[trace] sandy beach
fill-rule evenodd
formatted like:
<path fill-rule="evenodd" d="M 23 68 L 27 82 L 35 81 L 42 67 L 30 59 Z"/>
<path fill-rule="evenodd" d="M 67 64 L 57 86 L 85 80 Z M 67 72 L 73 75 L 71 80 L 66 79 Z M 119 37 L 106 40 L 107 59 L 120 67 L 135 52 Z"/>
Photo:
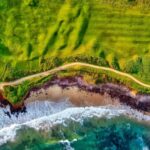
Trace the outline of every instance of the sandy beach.
<path fill-rule="evenodd" d="M 91 84 L 85 81 L 82 77 L 78 76 L 75 77 L 59 78 L 57 78 L 57 77 L 52 80 L 44 85 L 40 87 L 31 89 L 24 99 L 24 103 L 25 105 L 31 102 L 38 100 L 42 101 L 43 100 L 55 101 L 56 102 L 60 100 L 61 99 L 65 99 L 67 98 L 70 102 L 76 106 L 96 106 L 115 105 L 115 106 L 122 105 L 127 105 L 134 109 L 141 110 L 146 112 L 150 112 L 150 102 L 149 104 L 150 95 L 137 94 L 133 94 L 129 89 L 124 86 L 110 83 L 100 84 L 99 85 Z"/>
<path fill-rule="evenodd" d="M 64 99 L 68 98 L 69 101 L 76 106 L 97 106 L 112 105 L 116 105 L 116 106 L 120 105 L 120 103 L 118 99 L 112 98 L 107 94 L 102 95 L 98 93 L 90 92 L 80 89 L 79 88 L 74 86 L 72 87 L 63 88 L 57 85 L 53 85 L 45 89 L 42 88 L 37 91 L 33 91 L 31 92 L 29 97 L 24 101 L 26 106 L 27 103 L 33 102 L 36 100 L 42 100 L 59 101 L 60 99 Z"/>

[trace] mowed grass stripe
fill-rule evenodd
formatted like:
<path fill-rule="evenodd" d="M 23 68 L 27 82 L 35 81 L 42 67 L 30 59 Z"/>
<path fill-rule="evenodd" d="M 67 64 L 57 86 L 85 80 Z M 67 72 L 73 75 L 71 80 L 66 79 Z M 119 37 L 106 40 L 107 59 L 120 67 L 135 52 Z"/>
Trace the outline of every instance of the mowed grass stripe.
<path fill-rule="evenodd" d="M 96 31 L 96 33 L 100 30 L 101 31 L 105 31 L 107 35 L 108 34 L 116 35 L 121 36 L 127 36 L 125 37 L 129 36 L 132 37 L 137 36 L 141 36 L 138 38 L 144 37 L 149 39 L 150 37 L 150 32 L 147 31 L 143 32 L 139 31 L 127 30 L 122 29 L 121 31 L 121 29 L 119 30 L 114 28 L 110 29 L 112 28 L 102 27 L 99 27 L 91 29 L 91 33 L 94 34 Z"/>
<path fill-rule="evenodd" d="M 99 34 L 103 34 L 103 38 L 108 37 L 122 37 L 125 39 L 116 39 L 119 41 L 132 41 L 139 44 L 148 44 L 150 41 L 150 27 L 149 29 L 150 23 L 150 17 L 148 16 L 138 15 L 120 14 L 120 12 L 119 11 L 112 14 L 112 11 L 109 15 L 109 13 L 108 9 L 104 9 L 98 8 L 99 11 L 93 9 L 91 19 L 88 29 L 87 34 L 87 36 L 97 35 Z"/>
<path fill-rule="evenodd" d="M 119 10 L 115 12 L 111 10 L 110 11 L 107 9 L 101 10 L 101 8 L 97 9 L 99 10 L 92 9 L 94 10 L 91 10 L 92 14 L 94 14 L 98 16 L 100 13 L 101 15 L 102 16 L 113 17 L 117 19 L 119 19 L 121 16 L 124 17 L 125 20 L 130 18 L 134 19 L 133 20 L 137 18 L 140 19 L 149 19 L 150 17 L 150 15 L 146 16 L 145 14 L 139 14 L 141 15 L 137 14 L 133 15 L 134 14 L 128 14 L 127 12 L 123 12 L 119 11 Z"/>
<path fill-rule="evenodd" d="M 105 24 L 104 26 L 103 22 L 98 22 L 100 23 L 94 23 L 92 26 L 92 24 L 89 26 L 94 28 L 91 28 L 91 30 L 97 28 L 105 29 L 110 30 L 116 30 L 117 27 L 117 30 L 121 31 L 124 30 L 137 32 L 141 32 L 141 33 L 145 34 L 145 31 L 147 35 L 149 30 L 150 32 L 150 30 L 149 26 L 130 26 L 130 27 L 126 24 Z"/>
<path fill-rule="evenodd" d="M 118 10 L 118 12 L 114 13 L 114 11 L 112 12 L 113 9 L 112 8 L 110 12 L 109 9 L 105 8 L 107 9 L 101 9 L 100 7 L 96 10 L 93 8 L 91 12 L 92 12 L 91 18 L 91 22 L 96 24 L 101 22 L 106 25 L 108 24 L 106 23 L 111 24 L 115 23 L 118 24 L 126 24 L 131 26 L 133 25 L 132 29 L 133 28 L 139 26 L 139 27 L 144 29 L 145 26 L 150 26 L 150 16 L 145 16 L 145 14 L 139 15 L 126 14 L 125 12 L 123 13 Z"/>
<path fill-rule="evenodd" d="M 124 18 L 119 17 L 121 18 L 119 19 L 114 19 L 112 18 L 110 19 L 106 17 L 101 18 L 103 17 L 100 18 L 98 19 L 96 18 L 92 18 L 90 19 L 94 22 L 91 23 L 97 24 L 96 23 L 100 22 L 98 23 L 103 22 L 101 23 L 108 25 L 105 23 L 114 24 L 120 24 L 124 25 L 125 24 L 129 24 L 129 26 L 130 26 L 134 25 L 135 27 L 138 26 L 142 28 L 142 25 L 144 29 L 144 26 L 148 26 L 146 27 L 150 26 L 150 17 L 149 20 L 145 21 L 146 22 L 140 21 L 138 18 L 137 21 L 129 20 L 120 20 Z"/>
<path fill-rule="evenodd" d="M 111 27 L 113 28 L 101 25 L 97 26 L 98 27 L 94 26 L 90 26 L 89 28 L 90 28 L 88 32 L 89 35 L 93 35 L 103 32 L 105 32 L 104 36 L 105 35 L 110 34 L 116 36 L 132 37 L 137 37 L 137 35 L 139 39 L 142 38 L 149 39 L 150 37 L 150 29 L 145 31 L 139 30 L 141 29 L 137 30 L 133 30 L 129 28 L 125 28 L 125 29 L 122 27 L 119 28 L 115 27 L 117 28 Z"/>
<path fill-rule="evenodd" d="M 146 24 L 146 25 L 150 24 L 150 17 L 146 17 L 146 18 L 143 16 L 139 17 L 137 16 L 133 18 L 133 17 L 129 15 L 126 17 L 124 15 L 120 15 L 118 16 L 114 15 L 110 14 L 112 15 L 101 14 L 100 12 L 94 13 L 92 12 L 91 20 L 92 19 L 94 21 L 108 21 L 106 20 L 112 21 L 117 23 L 119 22 L 123 24 L 130 23 L 128 22 L 133 23 L 137 23 L 137 25 L 140 24 Z"/>

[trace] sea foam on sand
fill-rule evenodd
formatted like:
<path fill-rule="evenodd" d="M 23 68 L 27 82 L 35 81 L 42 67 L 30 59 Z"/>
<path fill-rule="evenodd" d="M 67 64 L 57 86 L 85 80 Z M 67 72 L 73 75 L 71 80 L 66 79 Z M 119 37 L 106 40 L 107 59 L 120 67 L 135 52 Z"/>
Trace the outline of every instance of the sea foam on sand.
<path fill-rule="evenodd" d="M 58 102 L 52 102 L 49 100 L 41 101 L 37 101 L 29 103 L 26 106 L 26 113 L 18 113 L 20 114 L 16 115 L 17 114 L 11 115 L 9 107 L 5 108 L 0 108 L 0 129 L 2 129 L 2 128 L 10 125 L 16 123 L 24 123 L 31 120 L 45 116 L 51 115 L 55 113 L 59 112 L 67 108 L 73 107 L 73 105 L 67 100 L 69 99 L 65 99 Z M 9 113 L 10 115 L 10 116 L 7 114 L 5 113 Z"/>
<path fill-rule="evenodd" d="M 21 129 L 22 126 L 27 126 L 33 128 L 37 130 L 50 130 L 54 125 L 61 124 L 66 125 L 65 122 L 67 120 L 71 120 L 82 123 L 82 121 L 86 118 L 98 117 L 101 118 L 103 117 L 109 119 L 122 115 L 130 117 L 136 119 L 140 121 L 143 120 L 147 122 L 148 123 L 150 123 L 150 116 L 144 114 L 135 110 L 131 109 L 130 107 L 124 106 L 116 106 L 118 107 L 113 106 L 109 106 L 89 107 L 73 107 L 73 105 L 69 103 L 70 102 L 66 100 L 58 103 L 45 101 L 41 102 L 34 102 L 30 104 L 27 105 L 27 112 L 24 114 L 19 114 L 19 117 L 13 116 L 11 114 L 11 118 L 2 113 L 5 110 L 0 110 L 0 123 L 1 121 L 0 128 L 0 146 L 8 141 L 13 141 L 15 138 L 17 131 L 17 130 Z"/>

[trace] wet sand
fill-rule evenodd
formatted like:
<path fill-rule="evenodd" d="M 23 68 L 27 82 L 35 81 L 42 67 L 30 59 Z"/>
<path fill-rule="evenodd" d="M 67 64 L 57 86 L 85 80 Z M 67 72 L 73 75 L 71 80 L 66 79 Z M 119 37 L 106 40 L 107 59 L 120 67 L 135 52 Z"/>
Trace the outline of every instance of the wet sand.
<path fill-rule="evenodd" d="M 150 95 L 144 95 L 139 93 L 135 94 L 129 89 L 126 87 L 122 85 L 109 83 L 102 83 L 97 85 L 93 84 L 91 84 L 85 81 L 82 76 L 76 76 L 74 77 L 68 77 L 58 78 L 56 77 L 50 81 L 40 87 L 35 88 L 31 89 L 24 99 L 24 103 L 25 105 L 28 103 L 38 100 L 44 100 L 57 101 L 61 99 L 68 98 L 72 104 L 76 105 L 77 106 L 96 106 L 113 105 L 117 106 L 118 105 L 127 105 L 134 109 L 141 110 L 141 111 L 150 112 Z"/>
<path fill-rule="evenodd" d="M 32 102 L 36 100 L 42 100 L 59 101 L 60 99 L 64 99 L 68 98 L 69 101 L 73 104 L 77 106 L 97 106 L 112 105 L 116 105 L 116 106 L 120 105 L 120 103 L 118 99 L 112 98 L 107 94 L 102 95 L 98 93 L 91 92 L 85 91 L 74 86 L 65 88 L 63 88 L 57 85 L 53 85 L 45 89 L 42 88 L 37 91 L 33 91 L 31 92 L 29 97 L 24 101 L 25 105 L 28 103 Z"/>

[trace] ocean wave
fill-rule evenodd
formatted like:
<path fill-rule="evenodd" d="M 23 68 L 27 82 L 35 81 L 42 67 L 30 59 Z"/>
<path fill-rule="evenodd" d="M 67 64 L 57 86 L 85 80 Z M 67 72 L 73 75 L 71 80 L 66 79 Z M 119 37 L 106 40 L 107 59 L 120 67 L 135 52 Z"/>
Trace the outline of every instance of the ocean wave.
<path fill-rule="evenodd" d="M 71 142 L 68 140 L 62 140 L 59 142 L 63 145 L 66 150 L 73 150 L 75 149 L 71 146 Z M 75 138 L 72 142 L 76 141 L 76 140 Z"/>
<path fill-rule="evenodd" d="M 45 116 L 51 115 L 55 113 L 59 112 L 67 108 L 73 107 L 73 105 L 67 100 L 69 99 L 63 99 L 58 102 L 53 102 L 49 100 L 41 101 L 37 101 L 29 103 L 26 106 L 26 112 L 20 113 L 17 115 L 11 115 L 10 109 L 9 106 L 5 108 L 0 108 L 0 129 L 1 129 L 15 123 L 19 124 L 20 123 L 24 123 L 31 120 Z"/>
<path fill-rule="evenodd" d="M 7 125 L 7 127 L 4 127 L 4 121 L 3 124 L 0 130 L 0 143 L 1 145 L 7 142 L 8 141 L 14 141 L 18 130 L 25 126 L 32 128 L 36 130 L 49 130 L 54 126 L 60 124 L 66 126 L 67 126 L 66 121 L 70 120 L 81 123 L 82 124 L 84 119 L 89 118 L 96 117 L 101 118 L 105 118 L 109 119 L 123 115 L 140 121 L 143 120 L 147 122 L 148 123 L 150 123 L 150 116 L 144 114 L 135 110 L 131 109 L 130 107 L 124 106 L 119 106 L 117 107 L 111 106 L 91 107 L 73 107 L 67 100 L 62 102 L 57 103 L 51 102 L 38 102 L 30 104 L 27 107 L 27 113 L 19 115 L 18 118 L 16 117 L 9 118 L 11 123 L 12 124 Z M 1 122 L 2 120 L 2 115 L 1 117 Z"/>

